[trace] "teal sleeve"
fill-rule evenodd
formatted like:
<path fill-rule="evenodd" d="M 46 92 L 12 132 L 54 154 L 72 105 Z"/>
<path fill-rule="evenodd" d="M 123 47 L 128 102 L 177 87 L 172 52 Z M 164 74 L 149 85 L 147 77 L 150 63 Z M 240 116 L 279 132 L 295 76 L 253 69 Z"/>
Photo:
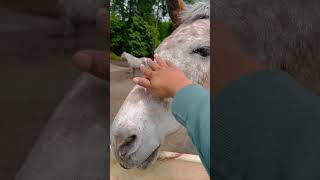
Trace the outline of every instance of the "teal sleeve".
<path fill-rule="evenodd" d="M 173 114 L 179 123 L 180 122 L 187 129 L 188 133 L 191 138 L 193 143 L 198 151 L 201 160 L 209 175 L 210 173 L 210 120 L 210 99 L 209 92 L 199 85 L 193 84 L 185 87 L 177 93 L 173 100 L 172 105 L 172 110 Z"/>
<path fill-rule="evenodd" d="M 213 178 L 217 180 L 223 179 L 228 180 L 301 180 L 305 179 L 312 180 L 319 180 L 320 178 L 320 107 L 320 101 L 319 97 L 314 95 L 308 90 L 303 87 L 288 74 L 280 71 L 266 70 L 249 74 L 234 82 L 215 97 L 213 104 L 214 117 L 213 126 L 213 159 L 214 161 Z"/>

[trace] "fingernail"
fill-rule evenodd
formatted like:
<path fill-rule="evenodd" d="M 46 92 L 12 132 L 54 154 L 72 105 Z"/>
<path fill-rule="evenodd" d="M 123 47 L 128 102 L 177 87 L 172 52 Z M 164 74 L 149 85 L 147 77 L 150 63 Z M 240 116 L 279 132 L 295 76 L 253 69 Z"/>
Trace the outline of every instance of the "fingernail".
<path fill-rule="evenodd" d="M 139 79 L 135 77 L 136 78 L 133 78 L 134 83 L 138 84 L 139 83 Z"/>

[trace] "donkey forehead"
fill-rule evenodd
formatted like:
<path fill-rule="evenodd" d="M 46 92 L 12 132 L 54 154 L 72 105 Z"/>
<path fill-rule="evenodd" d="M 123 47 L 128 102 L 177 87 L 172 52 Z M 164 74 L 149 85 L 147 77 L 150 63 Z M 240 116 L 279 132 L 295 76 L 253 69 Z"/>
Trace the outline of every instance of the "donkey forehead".
<path fill-rule="evenodd" d="M 160 54 L 164 52 L 171 51 L 178 48 L 180 49 L 186 47 L 191 48 L 195 48 L 198 46 L 210 46 L 210 20 L 206 19 L 201 19 L 189 24 L 183 24 L 178 27 L 172 34 L 163 41 L 155 51 L 156 53 Z"/>
<path fill-rule="evenodd" d="M 210 19 L 200 19 L 188 24 L 183 24 L 178 27 L 172 34 L 161 43 L 155 52 L 159 54 L 161 57 L 169 60 L 182 70 L 183 70 L 188 77 L 195 82 L 209 89 L 210 85 L 210 57 L 202 58 L 193 54 L 192 55 L 192 51 L 198 48 L 206 47 L 210 47 Z"/>

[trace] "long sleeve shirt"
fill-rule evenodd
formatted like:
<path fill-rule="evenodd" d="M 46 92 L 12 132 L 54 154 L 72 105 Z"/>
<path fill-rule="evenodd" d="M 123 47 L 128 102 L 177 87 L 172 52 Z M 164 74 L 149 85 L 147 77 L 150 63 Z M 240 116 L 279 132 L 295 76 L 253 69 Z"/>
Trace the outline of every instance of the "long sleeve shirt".
<path fill-rule="evenodd" d="M 286 73 L 278 71 L 266 70 L 249 74 L 234 82 L 228 87 L 227 87 L 214 99 L 213 106 L 214 117 L 213 121 L 213 157 L 214 161 L 213 178 L 217 180 L 311 180 L 320 179 L 320 98 L 304 88 Z"/>
<path fill-rule="evenodd" d="M 209 92 L 199 85 L 191 84 L 181 89 L 176 95 L 173 100 L 172 105 L 172 112 L 176 119 L 186 128 L 189 135 L 199 154 L 199 156 L 203 164 L 209 175 L 210 175 L 210 97 Z"/>

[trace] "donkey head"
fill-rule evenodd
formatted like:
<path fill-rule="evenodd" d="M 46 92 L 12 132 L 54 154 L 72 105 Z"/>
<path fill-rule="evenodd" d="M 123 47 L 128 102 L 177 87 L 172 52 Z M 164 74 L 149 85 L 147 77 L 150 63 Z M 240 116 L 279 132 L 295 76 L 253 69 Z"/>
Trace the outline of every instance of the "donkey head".
<path fill-rule="evenodd" d="M 122 167 L 129 169 L 134 167 L 145 168 L 153 162 L 156 158 L 160 147 L 164 142 L 166 137 L 170 134 L 174 133 L 182 127 L 175 119 L 171 112 L 171 99 L 165 99 L 157 97 L 141 87 L 135 86 L 126 99 L 115 118 L 111 130 L 111 145 L 116 157 L 120 163 Z M 205 3 L 197 3 L 186 10 L 182 15 L 183 23 L 167 38 L 163 41 L 155 51 L 162 58 L 169 60 L 179 68 L 194 82 L 199 84 L 208 89 L 210 88 L 210 35 L 209 2 Z"/>

